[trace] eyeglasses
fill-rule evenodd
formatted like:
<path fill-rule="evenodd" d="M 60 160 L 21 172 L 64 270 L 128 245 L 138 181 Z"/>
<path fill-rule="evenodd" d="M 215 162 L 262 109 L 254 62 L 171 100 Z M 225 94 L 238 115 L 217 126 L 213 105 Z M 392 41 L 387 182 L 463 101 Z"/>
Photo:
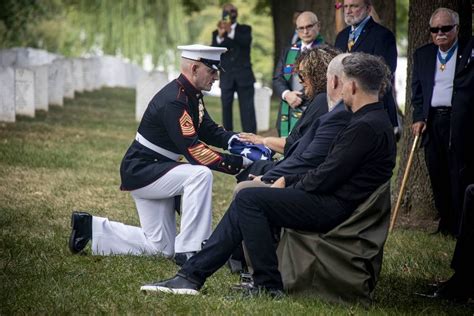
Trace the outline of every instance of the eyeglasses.
<path fill-rule="evenodd" d="M 456 24 L 454 25 L 447 25 L 439 27 L 430 27 L 430 32 L 434 34 L 437 34 L 440 30 L 443 33 L 447 33 L 451 31 L 456 25 Z"/>
<path fill-rule="evenodd" d="M 307 26 L 296 27 L 296 29 L 298 32 L 302 32 L 306 30 L 308 30 L 308 31 L 312 29 L 317 23 L 312 23 L 314 24 L 305 25 Z"/>

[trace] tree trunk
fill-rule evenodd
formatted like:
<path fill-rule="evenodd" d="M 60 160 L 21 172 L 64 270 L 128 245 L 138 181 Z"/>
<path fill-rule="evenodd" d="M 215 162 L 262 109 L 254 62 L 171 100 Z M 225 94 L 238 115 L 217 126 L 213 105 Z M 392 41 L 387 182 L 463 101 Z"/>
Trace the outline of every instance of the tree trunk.
<path fill-rule="evenodd" d="M 389 29 L 396 35 L 396 5 L 395 0 L 388 1 L 382 0 L 373 0 L 373 6 L 375 10 L 380 18 L 380 23 Z"/>
<path fill-rule="evenodd" d="M 460 22 L 461 26 L 460 37 L 468 38 L 471 34 L 471 25 L 472 21 L 470 0 L 412 0 L 409 5 L 408 48 L 408 63 L 406 100 L 405 117 L 403 124 L 403 133 L 402 138 L 399 144 L 399 166 L 396 185 L 393 191 L 396 198 L 405 171 L 409 153 L 411 149 L 413 141 L 413 137 L 411 132 L 412 118 L 411 95 L 411 79 L 413 60 L 413 54 L 416 49 L 430 41 L 430 34 L 428 29 L 430 16 L 434 10 L 440 7 L 447 7 L 457 11 L 460 15 Z M 400 212 L 410 216 L 423 217 L 434 216 L 436 213 L 432 196 L 431 185 L 428 176 L 422 147 L 416 151 L 403 198 Z"/>

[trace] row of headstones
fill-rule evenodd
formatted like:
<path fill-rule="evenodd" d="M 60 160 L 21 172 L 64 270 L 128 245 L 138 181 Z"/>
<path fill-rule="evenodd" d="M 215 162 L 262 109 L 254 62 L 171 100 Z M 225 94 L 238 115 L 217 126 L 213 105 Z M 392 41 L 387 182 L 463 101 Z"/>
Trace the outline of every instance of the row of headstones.
<path fill-rule="evenodd" d="M 165 72 L 159 71 L 154 71 L 145 76 L 141 77 L 137 83 L 136 90 L 136 106 L 135 117 L 136 121 L 140 121 L 152 97 L 168 83 L 168 76 Z M 270 127 L 270 110 L 272 90 L 267 87 L 256 87 L 255 90 L 254 100 L 257 124 L 257 131 L 267 131 Z"/>
<path fill-rule="evenodd" d="M 105 87 L 120 87 L 135 88 L 139 78 L 146 75 L 146 71 L 136 65 L 128 63 L 119 58 L 112 56 L 105 56 L 85 58 L 68 58 L 42 50 L 30 48 L 14 48 L 0 50 L 0 122 L 14 122 L 17 114 L 34 117 L 36 109 L 47 111 L 50 105 L 63 106 L 64 98 L 74 98 L 76 92 L 93 91 Z"/>

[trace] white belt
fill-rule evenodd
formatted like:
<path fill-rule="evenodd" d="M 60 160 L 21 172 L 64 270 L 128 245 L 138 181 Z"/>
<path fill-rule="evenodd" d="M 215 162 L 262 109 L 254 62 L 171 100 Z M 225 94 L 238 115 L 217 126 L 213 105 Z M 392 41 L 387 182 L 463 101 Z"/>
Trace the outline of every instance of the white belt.
<path fill-rule="evenodd" d="M 182 159 L 182 155 L 169 151 L 152 143 L 149 141 L 138 132 L 137 132 L 135 140 L 144 146 L 151 150 L 172 160 L 178 161 Z"/>

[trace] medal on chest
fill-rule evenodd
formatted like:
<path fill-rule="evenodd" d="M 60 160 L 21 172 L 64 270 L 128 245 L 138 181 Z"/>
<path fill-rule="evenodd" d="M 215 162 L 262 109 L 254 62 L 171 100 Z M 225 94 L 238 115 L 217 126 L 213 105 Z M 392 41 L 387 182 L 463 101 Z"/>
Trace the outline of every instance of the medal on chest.
<path fill-rule="evenodd" d="M 443 71 L 446 69 L 446 65 L 453 55 L 458 46 L 457 41 L 456 44 L 449 50 L 444 58 L 443 57 L 440 50 L 438 48 L 438 51 L 437 56 L 440 63 L 440 70 Z"/>
<path fill-rule="evenodd" d="M 200 97 L 199 102 L 199 125 L 201 125 L 203 119 L 204 113 L 204 104 L 202 99 Z"/>

